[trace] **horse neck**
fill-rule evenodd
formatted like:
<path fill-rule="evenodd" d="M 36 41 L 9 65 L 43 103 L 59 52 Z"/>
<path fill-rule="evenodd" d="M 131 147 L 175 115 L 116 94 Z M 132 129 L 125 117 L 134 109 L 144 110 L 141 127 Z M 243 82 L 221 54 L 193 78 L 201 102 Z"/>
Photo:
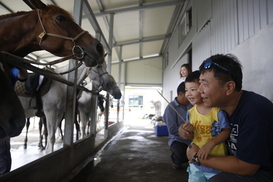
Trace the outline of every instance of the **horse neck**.
<path fill-rule="evenodd" d="M 80 84 L 88 75 L 90 68 L 85 66 L 86 65 L 84 65 L 80 66 L 77 70 L 77 84 Z M 69 65 L 65 65 L 65 66 L 57 68 L 55 71 L 58 73 L 64 72 L 68 70 L 69 69 Z M 67 76 L 69 75 L 67 74 L 63 75 L 64 78 L 71 82 L 74 82 L 74 71 L 70 73 L 68 73 L 72 75 L 71 76 Z"/>
<path fill-rule="evenodd" d="M 0 28 L 1 26 L 0 33 L 0 42 L 1 42 L 0 46 L 0 50 L 3 51 L 9 52 L 18 56 L 24 57 L 25 56 L 30 53 L 34 51 L 41 50 L 40 46 L 39 46 L 37 37 L 38 33 L 32 31 L 37 29 L 38 28 L 34 28 L 37 23 L 38 19 L 36 14 L 36 11 L 32 11 L 30 12 L 20 12 L 8 15 L 2 16 L 0 18 Z M 38 30 L 42 29 L 39 26 Z M 26 23 L 27 21 L 27 25 L 26 27 Z"/>

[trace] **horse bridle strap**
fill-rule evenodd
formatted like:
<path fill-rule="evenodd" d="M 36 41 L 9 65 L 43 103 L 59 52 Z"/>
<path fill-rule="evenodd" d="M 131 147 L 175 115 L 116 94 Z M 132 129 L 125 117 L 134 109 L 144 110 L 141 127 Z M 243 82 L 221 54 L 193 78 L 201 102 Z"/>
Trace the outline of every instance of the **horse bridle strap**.
<path fill-rule="evenodd" d="M 109 74 L 108 73 L 107 71 L 102 73 L 101 74 L 92 68 L 90 69 L 92 70 L 96 73 L 97 73 L 99 77 L 100 77 L 105 74 Z"/>
<path fill-rule="evenodd" d="M 71 40 L 74 44 L 74 47 L 72 49 L 73 54 L 78 58 L 80 59 L 83 58 L 84 54 L 84 52 L 80 46 L 75 45 L 75 41 L 84 34 L 89 32 L 85 31 L 83 31 L 77 35 L 77 36 L 73 38 L 60 35 L 49 33 L 47 33 L 45 29 L 40 16 L 39 9 L 37 9 L 38 18 L 40 22 L 41 26 L 43 30 L 43 32 L 38 35 L 40 36 L 38 36 L 40 39 L 39 45 L 41 46 L 41 43 L 45 35 L 54 36 L 52 37 L 62 38 L 67 40 Z M 80 56 L 77 56 L 76 52 L 75 54 L 75 50 L 76 48 L 80 50 L 81 52 L 80 51 Z"/>

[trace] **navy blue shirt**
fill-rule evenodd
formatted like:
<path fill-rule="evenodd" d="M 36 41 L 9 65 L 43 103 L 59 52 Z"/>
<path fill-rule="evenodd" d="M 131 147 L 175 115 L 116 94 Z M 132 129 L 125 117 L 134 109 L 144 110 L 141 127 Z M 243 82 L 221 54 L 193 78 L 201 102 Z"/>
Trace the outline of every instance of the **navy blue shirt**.
<path fill-rule="evenodd" d="M 261 165 L 260 169 L 270 170 L 273 171 L 273 105 L 271 101 L 264 97 L 253 92 L 245 91 L 244 90 L 237 107 L 229 118 L 231 126 L 231 131 L 230 138 L 228 142 L 229 150 L 231 154 L 237 156 L 241 160 L 248 163 L 259 165 Z"/>
<path fill-rule="evenodd" d="M 184 143 L 188 145 L 191 143 L 191 140 L 185 140 L 179 137 L 179 135 L 178 130 L 180 125 L 184 123 L 184 122 L 180 117 L 174 110 L 170 105 L 168 105 L 165 110 L 163 117 L 163 121 L 166 122 L 169 134 L 169 139 L 168 143 L 169 147 L 171 146 L 174 141 L 176 141 Z M 176 98 L 171 102 L 170 103 L 176 110 L 184 119 L 186 122 L 186 116 L 187 110 L 191 108 L 192 106 L 190 103 L 187 107 L 187 108 L 182 107 L 176 100 Z"/>

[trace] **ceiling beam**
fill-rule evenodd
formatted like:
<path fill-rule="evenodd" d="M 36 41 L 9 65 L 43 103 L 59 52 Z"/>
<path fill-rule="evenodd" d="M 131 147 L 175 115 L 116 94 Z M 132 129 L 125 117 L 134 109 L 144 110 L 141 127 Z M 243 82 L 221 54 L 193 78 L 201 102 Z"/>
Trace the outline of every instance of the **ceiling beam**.
<path fill-rule="evenodd" d="M 111 52 L 110 49 L 109 45 L 108 44 L 100 27 L 90 6 L 88 2 L 86 1 L 88 0 L 84 0 L 83 3 L 83 9 L 85 13 L 87 19 L 88 19 L 96 33 L 99 33 L 101 36 L 101 41 L 104 46 L 104 48 L 105 48 L 107 52 Z"/>
<path fill-rule="evenodd" d="M 154 56 L 146 57 L 138 58 L 127 60 L 123 60 L 123 63 L 131 62 L 135 61 L 139 61 L 152 59 L 157 58 L 162 58 L 162 56 L 160 55 L 156 55 L 158 56 Z M 117 62 L 112 62 L 112 66 L 114 64 L 119 64 L 119 61 L 115 61 Z"/>
<path fill-rule="evenodd" d="M 152 38 L 148 38 L 140 40 L 135 41 L 137 40 L 135 40 L 123 42 L 120 42 L 113 45 L 113 47 L 122 46 L 137 44 L 148 42 L 157 41 L 168 39 L 170 38 L 169 34 L 168 36 L 164 36 Z"/>
<path fill-rule="evenodd" d="M 109 10 L 102 12 L 94 13 L 95 16 L 102 16 L 107 15 L 111 13 L 115 13 L 115 14 L 127 12 L 137 11 L 149 9 L 162 7 L 171 6 L 182 4 L 186 1 L 184 0 L 173 0 L 175 1 L 171 1 L 158 3 L 149 4 L 145 5 L 132 7 Z"/>
<path fill-rule="evenodd" d="M 13 12 L 11 9 L 1 2 L 0 1 L 0 5 L 4 8 L 11 13 Z"/>
<path fill-rule="evenodd" d="M 176 25 L 180 15 L 180 11 L 181 12 L 184 5 L 185 4 L 180 4 L 182 5 L 178 5 L 176 6 L 170 22 L 167 30 L 166 35 L 171 35 Z M 165 39 L 162 45 L 161 49 L 159 53 L 162 54 L 164 54 L 165 53 L 168 46 L 167 46 L 169 42 L 169 39 Z"/>
<path fill-rule="evenodd" d="M 110 29 L 110 24 L 108 20 L 107 21 L 107 16 L 103 16 L 103 19 L 106 27 L 109 33 Z M 104 8 L 101 2 L 101 0 L 96 0 L 97 4 L 101 13 L 102 12 L 104 11 Z M 114 47 L 116 53 L 120 61 L 121 59 L 122 61 L 122 56 L 121 58 L 118 47 Z M 112 38 L 112 44 L 113 42 L 112 48 L 113 46 L 116 42 L 114 36 Z"/>

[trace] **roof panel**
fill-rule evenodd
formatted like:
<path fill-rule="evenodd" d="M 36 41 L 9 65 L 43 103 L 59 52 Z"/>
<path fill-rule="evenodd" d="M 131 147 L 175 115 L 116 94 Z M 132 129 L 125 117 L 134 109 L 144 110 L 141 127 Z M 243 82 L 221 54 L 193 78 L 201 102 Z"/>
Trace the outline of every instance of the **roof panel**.
<path fill-rule="evenodd" d="M 114 35 L 115 39 L 117 42 L 121 42 L 130 40 L 134 40 L 139 38 L 139 13 L 134 11 L 135 12 L 122 13 L 115 15 L 114 16 Z"/>
<path fill-rule="evenodd" d="M 155 41 L 151 42 L 147 42 L 142 44 L 143 48 L 142 46 L 142 54 L 145 55 L 150 55 L 157 54 L 159 53 L 161 49 L 161 45 L 163 44 L 163 41 Z"/>
<path fill-rule="evenodd" d="M 114 32 L 113 32 L 115 43 L 127 44 L 122 46 L 122 59 L 128 59 L 137 57 L 150 55 L 160 51 L 164 40 L 159 41 L 145 42 L 148 40 L 158 37 L 166 36 L 169 25 L 175 9 L 175 5 L 167 6 L 162 7 L 161 3 L 168 2 L 174 2 L 174 0 L 143 0 L 143 9 L 139 5 L 140 0 L 88 0 L 88 1 L 93 12 L 96 13 L 103 11 L 117 10 L 117 12 L 114 16 Z M 8 9 L 0 6 L 0 14 L 7 14 L 10 10 L 14 12 L 21 11 L 29 11 L 30 9 L 23 1 L 5 0 L 0 0 Z M 109 41 L 109 14 L 95 17 L 102 31 L 106 41 Z M 73 14 L 74 0 L 41 0 L 46 4 L 51 4 L 52 2 Z M 82 29 L 89 31 L 90 35 L 96 36 L 93 28 L 86 17 L 82 21 Z M 119 52 L 116 52 L 117 47 L 113 49 L 112 57 L 113 61 L 119 60 L 118 59 Z M 35 52 L 36 56 L 49 58 L 46 52 Z M 142 50 L 139 52 L 140 43 L 142 43 Z M 143 42 L 139 41 L 142 37 Z M 102 4 L 102 9 L 99 8 Z M 101 4 L 97 3 L 101 1 Z"/>
<path fill-rule="evenodd" d="M 151 9 L 143 11 L 144 20 L 143 21 L 143 37 L 152 37 L 161 35 L 165 35 L 167 31 L 169 24 L 171 20 L 174 9 L 174 7 L 163 7 L 165 8 L 161 8 Z"/>

